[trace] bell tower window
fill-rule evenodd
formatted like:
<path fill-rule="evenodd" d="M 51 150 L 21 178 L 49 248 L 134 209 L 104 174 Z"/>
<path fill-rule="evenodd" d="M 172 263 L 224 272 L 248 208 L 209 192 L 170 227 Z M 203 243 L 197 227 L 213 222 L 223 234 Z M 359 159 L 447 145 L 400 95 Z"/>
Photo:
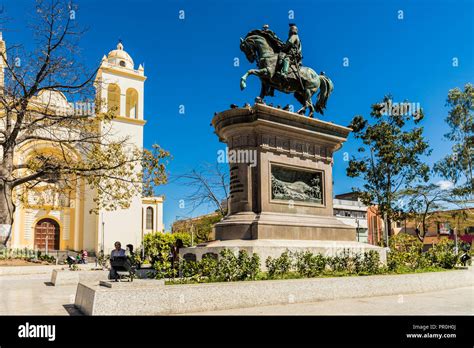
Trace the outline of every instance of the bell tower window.
<path fill-rule="evenodd" d="M 118 85 L 114 84 L 109 84 L 107 98 L 108 112 L 112 112 L 116 115 L 120 115 L 120 88 Z"/>
<path fill-rule="evenodd" d="M 137 119 L 138 117 L 138 93 L 135 89 L 131 88 L 128 88 L 126 94 L 126 116 L 132 118 Z"/>

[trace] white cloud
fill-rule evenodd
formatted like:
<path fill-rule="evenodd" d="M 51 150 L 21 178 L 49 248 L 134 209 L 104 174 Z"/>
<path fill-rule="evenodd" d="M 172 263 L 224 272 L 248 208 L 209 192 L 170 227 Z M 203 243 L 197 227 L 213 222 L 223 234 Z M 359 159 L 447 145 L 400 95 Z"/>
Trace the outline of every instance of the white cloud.
<path fill-rule="evenodd" d="M 437 182 L 436 185 L 438 185 L 441 190 L 447 190 L 453 188 L 454 184 L 450 181 L 446 180 L 441 180 Z"/>

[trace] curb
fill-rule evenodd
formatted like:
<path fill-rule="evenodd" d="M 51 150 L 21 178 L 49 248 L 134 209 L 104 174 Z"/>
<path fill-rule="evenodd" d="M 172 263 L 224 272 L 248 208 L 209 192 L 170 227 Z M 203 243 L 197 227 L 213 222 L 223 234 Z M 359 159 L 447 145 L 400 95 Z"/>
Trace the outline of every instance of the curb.
<path fill-rule="evenodd" d="M 75 304 L 77 308 L 87 315 L 161 315 L 193 313 L 239 308 L 334 300 L 348 298 L 357 298 L 427 292 L 460 287 L 474 286 L 474 273 L 472 269 L 466 270 L 454 270 L 450 271 L 397 275 L 384 275 L 283 280 L 251 281 L 181 285 L 170 285 L 112 289 L 101 287 L 95 283 L 78 283 Z"/>

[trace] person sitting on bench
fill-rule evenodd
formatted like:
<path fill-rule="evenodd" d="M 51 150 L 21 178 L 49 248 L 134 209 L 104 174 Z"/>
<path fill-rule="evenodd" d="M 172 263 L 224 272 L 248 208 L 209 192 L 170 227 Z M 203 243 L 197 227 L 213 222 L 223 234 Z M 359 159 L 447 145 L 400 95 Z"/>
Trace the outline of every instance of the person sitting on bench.
<path fill-rule="evenodd" d="M 114 244 L 115 248 L 111 253 L 111 259 L 113 259 L 115 257 L 125 257 L 126 255 L 125 250 L 121 248 L 121 243 L 118 241 L 117 240 Z M 116 271 L 112 265 L 110 271 L 109 275 L 109 279 L 116 279 L 117 275 Z"/>

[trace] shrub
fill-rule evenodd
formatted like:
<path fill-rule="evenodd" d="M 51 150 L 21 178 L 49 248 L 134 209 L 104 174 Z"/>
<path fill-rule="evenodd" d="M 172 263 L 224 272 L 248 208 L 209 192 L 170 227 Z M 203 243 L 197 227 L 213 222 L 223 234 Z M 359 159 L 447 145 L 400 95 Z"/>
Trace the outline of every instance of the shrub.
<path fill-rule="evenodd" d="M 223 249 L 220 254 L 221 258 L 218 260 L 210 255 L 206 255 L 198 262 L 181 260 L 180 267 L 180 276 L 187 278 L 193 278 L 198 281 L 205 279 L 209 281 L 227 281 L 250 280 L 255 280 L 260 271 L 260 259 L 257 253 L 254 253 L 251 258 L 245 250 L 239 250 L 237 257 L 230 249 Z"/>
<path fill-rule="evenodd" d="M 309 251 L 302 252 L 296 253 L 296 264 L 295 264 L 297 272 L 302 276 L 307 277 L 314 277 L 321 274 L 324 270 L 326 266 L 327 260 L 323 255 L 319 254 L 314 255 Z"/>
<path fill-rule="evenodd" d="M 251 258 L 245 250 L 240 250 L 238 257 L 238 265 L 240 269 L 239 280 L 253 280 L 257 277 L 260 272 L 260 259 L 259 254 L 253 253 Z"/>
<path fill-rule="evenodd" d="M 458 260 L 459 254 L 455 252 L 454 248 L 455 244 L 454 241 L 447 239 L 443 239 L 436 244 L 432 245 L 434 246 L 427 252 L 427 257 L 431 262 L 432 266 L 439 267 L 447 269 L 452 269 L 456 264 Z"/>
<path fill-rule="evenodd" d="M 233 281 L 238 280 L 240 273 L 239 265 L 238 263 L 238 259 L 232 251 L 228 249 L 223 249 L 220 253 L 221 258 L 218 260 L 217 267 L 217 273 L 216 275 L 218 280 L 223 281 Z"/>
<path fill-rule="evenodd" d="M 344 248 L 343 252 L 338 255 L 333 256 L 328 258 L 328 264 L 331 271 L 337 273 L 347 273 L 354 272 L 355 267 L 354 263 L 356 263 L 351 258 L 349 250 L 345 249 Z"/>
<path fill-rule="evenodd" d="M 38 260 L 50 263 L 56 263 L 56 258 L 53 256 L 48 255 L 46 254 L 42 254 L 39 250 L 38 252 Z"/>
<path fill-rule="evenodd" d="M 185 247 L 190 246 L 190 238 L 189 234 L 185 233 L 175 233 L 171 234 L 169 233 L 153 232 L 155 233 L 146 234 L 144 238 L 145 259 L 149 259 L 152 265 L 156 268 L 154 263 L 161 262 L 160 267 L 166 266 L 164 262 L 169 259 L 171 249 L 177 239 L 181 239 Z M 136 253 L 137 257 L 141 255 Z"/>
<path fill-rule="evenodd" d="M 26 248 L 16 249 L 8 248 L 0 249 L 0 260 L 9 260 L 18 259 L 30 261 L 37 260 L 46 262 L 51 263 L 55 263 L 57 259 L 53 256 L 51 256 L 44 254 L 40 251 Z"/>
<path fill-rule="evenodd" d="M 201 261 L 199 261 L 198 266 L 199 273 L 204 277 L 207 277 L 210 281 L 217 279 L 217 275 L 218 261 L 217 259 L 208 255 L 202 257 Z"/>
<path fill-rule="evenodd" d="M 344 249 L 341 253 L 332 257 L 328 257 L 327 261 L 330 271 L 334 273 L 351 274 L 357 274 L 366 273 L 365 268 L 366 267 L 364 259 L 364 255 L 360 253 L 352 253 L 349 249 Z"/>
<path fill-rule="evenodd" d="M 452 268 L 456 263 L 458 256 L 454 254 L 452 241 L 447 240 L 440 243 L 427 253 L 422 253 L 418 243 L 407 235 L 392 239 L 392 251 L 389 258 L 392 269 L 380 263 L 380 254 L 375 250 L 370 250 L 363 253 L 352 253 L 348 249 L 332 257 L 326 257 L 320 254 L 313 254 L 309 251 L 293 253 L 287 250 L 277 258 L 268 257 L 265 262 L 267 269 L 266 279 L 277 279 L 299 277 L 313 277 L 323 274 L 337 276 L 352 274 L 366 275 L 392 272 L 403 273 L 418 270 L 426 271 L 439 270 L 439 267 Z M 220 258 L 216 259 L 210 255 L 205 255 L 199 262 L 182 260 L 180 264 L 180 279 L 172 280 L 173 284 L 183 284 L 207 281 L 212 282 L 252 280 L 257 279 L 260 273 L 260 257 L 254 252 L 251 257 L 244 249 L 236 253 L 228 249 L 220 251 Z M 177 270 L 171 267 L 171 261 L 156 261 L 155 266 L 159 271 L 156 278 L 173 277 L 177 276 Z"/>
<path fill-rule="evenodd" d="M 390 251 L 387 256 L 387 263 L 389 270 L 396 271 L 406 269 L 413 270 L 419 268 L 426 267 L 427 263 L 427 258 L 423 255 L 422 250 L 423 244 L 415 237 L 404 233 L 400 233 L 392 237 L 389 240 Z"/>
<path fill-rule="evenodd" d="M 346 268 L 347 273 L 352 274 L 358 274 L 363 272 L 363 256 L 359 253 L 352 254 L 348 251 L 344 253 L 345 264 L 346 262 L 347 266 L 347 270 Z"/>
<path fill-rule="evenodd" d="M 193 261 L 181 260 L 179 267 L 180 272 L 180 276 L 185 278 L 194 277 L 200 274 L 199 266 L 199 262 Z"/>
<path fill-rule="evenodd" d="M 283 252 L 280 257 L 276 258 L 275 259 L 269 256 L 266 260 L 265 264 L 266 264 L 268 275 L 271 278 L 275 278 L 283 276 L 289 274 L 292 268 L 292 261 L 291 256 L 289 250 Z"/>
<path fill-rule="evenodd" d="M 104 255 L 103 251 L 100 251 L 98 254 L 97 261 L 100 266 L 104 268 L 107 267 L 107 264 L 110 260 L 110 254 L 108 255 Z"/>
<path fill-rule="evenodd" d="M 158 260 L 153 263 L 153 268 L 157 271 L 155 275 L 155 279 L 172 278 L 178 276 L 178 269 L 174 267 L 173 268 L 172 262 L 167 259 L 162 259 L 164 260 Z"/>
<path fill-rule="evenodd" d="M 362 262 L 361 269 L 359 273 L 366 274 L 376 274 L 380 272 L 381 271 L 380 264 L 380 255 L 377 251 L 373 250 L 369 250 L 371 251 L 364 252 Z"/>

